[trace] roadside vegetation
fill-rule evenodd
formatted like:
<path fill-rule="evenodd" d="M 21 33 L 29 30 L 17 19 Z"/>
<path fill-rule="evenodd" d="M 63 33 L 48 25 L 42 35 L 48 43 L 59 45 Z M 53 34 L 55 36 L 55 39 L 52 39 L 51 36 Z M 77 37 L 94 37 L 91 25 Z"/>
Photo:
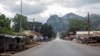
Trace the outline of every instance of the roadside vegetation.
<path fill-rule="evenodd" d="M 30 30 L 30 26 L 32 29 L 34 27 L 33 31 L 34 29 L 36 32 L 40 32 L 43 36 L 47 36 L 51 38 L 51 37 L 55 37 L 56 35 L 56 34 L 53 30 L 51 26 L 46 24 L 42 24 L 41 22 L 30 22 L 34 24 L 34 25 L 32 28 L 30 24 L 29 25 L 30 21 L 29 23 L 27 16 L 22 15 L 18 14 L 15 15 L 14 18 L 9 18 L 4 15 L 5 14 L 0 14 L 0 34 L 9 34 L 7 35 L 11 34 L 9 35 L 15 35 L 15 34 L 20 32 L 20 17 L 21 19 L 21 25 L 22 23 L 21 27 L 21 31 L 28 30 Z"/>

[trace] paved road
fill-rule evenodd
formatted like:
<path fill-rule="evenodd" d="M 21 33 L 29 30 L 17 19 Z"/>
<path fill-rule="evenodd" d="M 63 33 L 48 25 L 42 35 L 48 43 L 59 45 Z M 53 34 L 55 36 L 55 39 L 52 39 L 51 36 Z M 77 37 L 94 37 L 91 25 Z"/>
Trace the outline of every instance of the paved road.
<path fill-rule="evenodd" d="M 100 50 L 96 48 L 91 47 L 86 45 L 78 44 L 70 41 L 58 40 L 53 40 L 53 41 L 43 44 L 39 46 L 35 47 L 23 52 L 21 52 L 17 54 L 13 55 L 14 56 L 100 56 Z"/>

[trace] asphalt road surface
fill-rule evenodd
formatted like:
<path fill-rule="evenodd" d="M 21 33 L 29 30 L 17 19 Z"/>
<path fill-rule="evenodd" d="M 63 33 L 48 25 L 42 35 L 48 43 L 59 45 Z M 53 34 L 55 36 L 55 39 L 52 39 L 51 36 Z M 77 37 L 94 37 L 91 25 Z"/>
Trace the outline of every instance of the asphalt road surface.
<path fill-rule="evenodd" d="M 98 48 L 91 47 L 86 45 L 80 44 L 74 42 L 61 40 L 53 40 L 53 41 L 45 43 L 39 46 L 35 47 L 32 48 L 22 52 L 18 53 L 12 56 L 100 56 L 100 49 Z"/>

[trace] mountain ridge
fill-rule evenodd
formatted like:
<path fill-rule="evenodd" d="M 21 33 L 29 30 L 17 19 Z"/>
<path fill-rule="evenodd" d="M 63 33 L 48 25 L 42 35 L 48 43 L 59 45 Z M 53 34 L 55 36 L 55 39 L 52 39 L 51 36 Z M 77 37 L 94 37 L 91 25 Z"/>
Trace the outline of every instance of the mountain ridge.
<path fill-rule="evenodd" d="M 55 32 L 63 32 L 67 30 L 68 30 L 68 25 L 69 21 L 68 23 L 69 19 L 74 18 L 83 19 L 87 19 L 89 17 L 85 16 L 85 17 L 78 15 L 74 13 L 69 13 L 67 14 L 63 15 L 65 16 L 59 17 L 58 15 L 54 15 L 50 16 L 46 23 L 47 23 L 47 24 L 52 26 Z M 100 22 L 100 15 L 96 14 L 90 14 L 90 19 L 92 23 L 92 26 L 97 27 L 93 25 L 95 25 L 100 26 L 100 24 L 98 22 L 96 25 L 96 21 L 97 23 L 99 19 Z"/>

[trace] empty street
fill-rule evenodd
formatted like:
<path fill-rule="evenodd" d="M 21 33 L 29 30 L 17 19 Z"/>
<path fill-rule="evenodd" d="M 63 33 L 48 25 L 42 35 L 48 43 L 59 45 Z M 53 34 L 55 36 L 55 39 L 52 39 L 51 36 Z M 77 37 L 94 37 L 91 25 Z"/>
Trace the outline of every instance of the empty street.
<path fill-rule="evenodd" d="M 54 40 L 50 42 L 44 43 L 41 45 L 27 50 L 16 54 L 12 56 L 100 56 L 100 49 L 99 48 L 95 48 L 90 46 L 85 45 L 76 43 L 74 42 L 62 40 L 58 39 L 59 40 Z"/>

